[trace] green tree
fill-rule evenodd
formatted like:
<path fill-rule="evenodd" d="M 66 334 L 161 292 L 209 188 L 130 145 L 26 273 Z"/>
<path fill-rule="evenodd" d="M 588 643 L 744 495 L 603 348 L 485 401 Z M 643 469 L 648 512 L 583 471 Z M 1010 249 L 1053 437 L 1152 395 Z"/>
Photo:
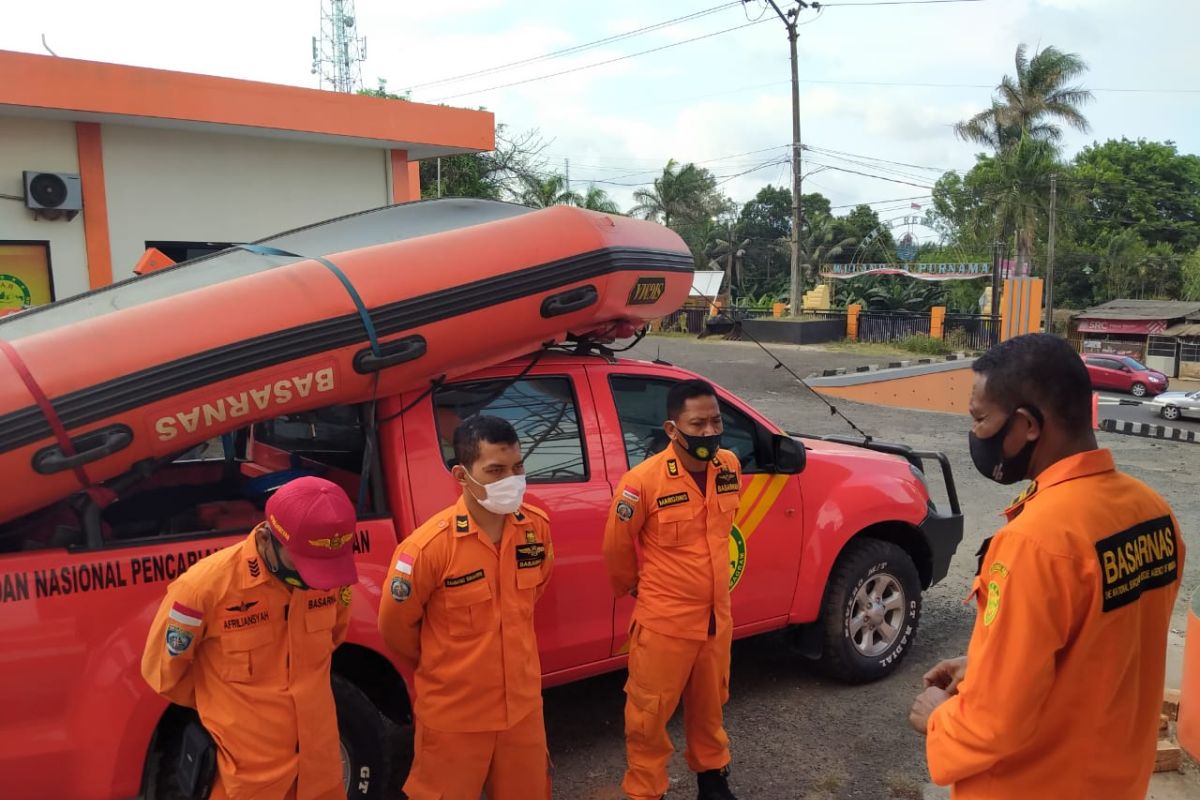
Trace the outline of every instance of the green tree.
<path fill-rule="evenodd" d="M 409 101 L 411 97 L 407 91 L 402 95 L 393 93 L 387 90 L 387 81 L 383 78 L 379 78 L 377 87 L 373 89 L 364 88 L 357 91 L 359 95 L 375 97 L 385 99 Z"/>
<path fill-rule="evenodd" d="M 880 231 L 881 222 L 877 212 L 868 205 L 858 205 L 845 216 L 834 218 L 833 227 L 834 237 L 839 240 L 852 239 L 857 246 L 845 250 L 831 261 L 845 263 L 852 261 L 871 263 L 882 263 L 895 261 L 895 242 L 890 228 L 884 227 Z M 873 232 L 877 234 L 868 241 L 868 237 Z"/>
<path fill-rule="evenodd" d="M 661 222 L 668 227 L 673 227 L 678 223 L 699 223 L 716 215 L 723 209 L 723 202 L 717 190 L 716 182 L 710 172 L 691 163 L 681 165 L 673 159 L 668 161 L 661 176 L 655 178 L 650 187 L 637 189 L 632 196 L 636 204 L 630 212 L 630 215 Z"/>
<path fill-rule="evenodd" d="M 465 197 L 496 200 L 518 196 L 523 188 L 523 177 L 544 173 L 545 160 L 542 154 L 548 145 L 535 128 L 513 136 L 505 125 L 497 125 L 494 150 L 488 152 L 464 154 L 420 161 L 420 178 L 423 197 Z M 439 184 L 439 160 L 441 180 Z"/>
<path fill-rule="evenodd" d="M 1200 246 L 1185 258 L 1181 265 L 1182 289 L 1182 298 L 1188 300 L 1200 300 Z"/>
<path fill-rule="evenodd" d="M 609 214 L 621 214 L 618 205 L 612 200 L 604 189 L 591 185 L 581 197 L 578 203 L 582 208 Z"/>
<path fill-rule="evenodd" d="M 520 175 L 520 188 L 516 195 L 517 203 L 534 208 L 546 208 L 557 205 L 582 205 L 583 199 L 576 193 L 572 192 L 566 188 L 566 180 L 564 176 L 556 174 L 552 174 L 544 177 L 533 175 Z"/>
<path fill-rule="evenodd" d="M 800 241 L 800 267 L 803 284 L 811 283 L 825 265 L 831 263 L 857 243 L 853 238 L 837 238 L 834 227 L 834 220 L 827 216 L 813 218 Z M 792 313 L 799 314 L 801 306 L 800 298 L 791 298 L 793 306 Z"/>
<path fill-rule="evenodd" d="M 1081 240 L 1101 241 L 1121 230 L 1132 229 L 1151 247 L 1164 242 L 1179 252 L 1189 252 L 1200 245 L 1200 156 L 1180 154 L 1173 142 L 1133 141 L 1123 138 L 1084 148 L 1074 159 L 1074 169 L 1070 179 L 1084 199 L 1075 208 L 1077 215 L 1074 224 Z"/>
<path fill-rule="evenodd" d="M 1028 57 L 1026 44 L 1019 44 L 1015 56 L 1016 76 L 1005 75 L 997 88 L 997 94 L 989 108 L 954 126 L 956 134 L 966 141 L 979 143 L 999 152 L 1015 147 L 1022 138 L 1029 137 L 1057 145 L 1062 140 L 1062 130 L 1057 123 L 1064 123 L 1084 132 L 1090 128 L 1079 108 L 1093 99 L 1091 92 L 1071 83 L 1087 72 L 1087 64 L 1076 54 L 1063 52 L 1052 46 L 1035 51 L 1032 58 Z"/>

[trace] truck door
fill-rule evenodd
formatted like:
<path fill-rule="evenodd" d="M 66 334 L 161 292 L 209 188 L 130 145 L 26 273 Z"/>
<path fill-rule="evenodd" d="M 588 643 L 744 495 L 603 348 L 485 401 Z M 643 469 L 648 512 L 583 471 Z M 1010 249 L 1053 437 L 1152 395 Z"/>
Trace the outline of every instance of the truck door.
<path fill-rule="evenodd" d="M 776 431 L 729 394 L 717 388 L 725 425 L 721 445 L 737 454 L 743 467 L 742 500 L 731 535 L 730 554 L 733 619 L 740 635 L 777 626 L 788 613 L 799 570 L 803 539 L 799 476 L 774 474 L 769 464 L 770 438 Z M 640 373 L 623 366 L 594 368 L 608 373 L 603 377 L 593 372 L 593 384 L 608 382 L 607 411 L 599 390 L 597 401 L 606 442 L 613 442 L 617 451 L 609 456 L 611 482 L 617 486 L 625 470 L 668 445 L 663 427 L 668 389 L 678 380 L 659 375 Z M 624 651 L 633 603 L 628 597 L 619 601 L 614 622 L 614 653 Z"/>
<path fill-rule="evenodd" d="M 527 500 L 550 513 L 555 559 L 554 574 L 536 609 L 535 618 L 543 672 L 547 674 L 600 661 L 609 655 L 613 602 L 601 556 L 604 517 L 612 494 L 601 449 L 599 429 L 585 372 L 577 366 L 546 364 L 519 378 L 491 369 L 468 381 L 445 385 L 434 393 L 431 401 L 415 408 L 404 417 L 405 437 L 410 460 L 425 452 L 438 454 L 429 465 L 409 464 L 414 511 L 421 522 L 458 500 L 458 487 L 448 471 L 453 458 L 452 437 L 458 422 L 477 413 L 498 416 L 512 423 L 520 438 L 528 483 Z"/>

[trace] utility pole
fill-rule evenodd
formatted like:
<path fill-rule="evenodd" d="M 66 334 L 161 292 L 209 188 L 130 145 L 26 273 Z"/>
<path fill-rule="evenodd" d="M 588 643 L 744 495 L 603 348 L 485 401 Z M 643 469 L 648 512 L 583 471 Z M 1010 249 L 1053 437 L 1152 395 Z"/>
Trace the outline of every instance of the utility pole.
<path fill-rule="evenodd" d="M 570 178 L 570 171 L 569 158 L 564 159 L 565 171 L 565 190 L 568 195 L 571 191 Z"/>
<path fill-rule="evenodd" d="M 790 292 L 792 316 L 798 316 L 801 309 L 803 282 L 800 261 L 800 240 L 803 215 L 802 200 L 802 178 L 801 171 L 802 153 L 799 96 L 797 45 L 798 34 L 797 21 L 800 10 L 808 8 L 809 3 L 798 0 L 796 7 L 784 13 L 774 0 L 767 0 L 785 25 L 789 39 L 790 53 L 792 103 L 792 160 L 793 182 Z"/>
<path fill-rule="evenodd" d="M 1054 333 L 1053 313 L 1054 295 L 1054 265 L 1056 190 L 1056 174 L 1050 174 L 1050 197 L 1049 220 L 1045 296 L 1045 333 Z"/>
<path fill-rule="evenodd" d="M 437 196 L 440 200 L 442 196 L 442 188 L 441 165 L 441 159 L 439 156 L 436 160 L 437 182 Z"/>

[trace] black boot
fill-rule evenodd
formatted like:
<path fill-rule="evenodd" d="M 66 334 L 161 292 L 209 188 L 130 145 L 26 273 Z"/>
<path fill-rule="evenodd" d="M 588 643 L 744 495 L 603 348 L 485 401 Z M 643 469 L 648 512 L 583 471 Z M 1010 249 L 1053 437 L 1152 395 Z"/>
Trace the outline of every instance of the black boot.
<path fill-rule="evenodd" d="M 729 773 L 729 767 L 716 770 L 710 770 L 697 774 L 699 792 L 696 800 L 737 800 L 736 796 L 731 792 L 727 782 L 727 777 Z"/>

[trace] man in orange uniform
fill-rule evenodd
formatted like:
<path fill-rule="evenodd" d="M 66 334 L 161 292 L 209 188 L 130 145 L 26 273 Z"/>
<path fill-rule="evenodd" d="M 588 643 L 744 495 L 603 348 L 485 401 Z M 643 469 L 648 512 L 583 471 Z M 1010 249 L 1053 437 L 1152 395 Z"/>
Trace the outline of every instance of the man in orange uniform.
<path fill-rule="evenodd" d="M 413 766 L 403 789 L 410 800 L 478 800 L 485 789 L 489 800 L 549 800 L 549 764 L 542 710 L 541 669 L 534 627 L 534 606 L 550 578 L 553 555 L 547 513 L 522 502 L 525 490 L 524 466 L 517 434 L 507 420 L 479 415 L 463 422 L 453 434 L 456 463 L 451 472 L 463 489 L 460 501 L 429 519 L 397 547 L 379 615 L 379 627 L 386 642 L 414 672 L 415 745 Z"/>
<path fill-rule="evenodd" d="M 927 690 L 915 701 L 910 720 L 926 737 L 930 773 L 937 783 L 952 785 L 955 800 L 997 800 L 1001 798 L 1104 798 L 1108 800 L 1144 799 L 1154 763 L 1164 677 L 1167 632 L 1183 566 L 1184 546 L 1175 518 L 1164 500 L 1141 482 L 1116 471 L 1110 451 L 1099 450 L 1091 428 L 1091 381 L 1081 359 L 1063 339 L 1036 333 L 1008 340 L 977 360 L 970 409 L 974 422 L 970 437 L 972 459 L 983 474 L 1001 483 L 1035 480 L 1006 512 L 1008 523 L 982 547 L 974 592 L 979 607 L 966 658 L 943 661 L 926 675 Z"/>
<path fill-rule="evenodd" d="M 151 687 L 172 702 L 194 708 L 217 747 L 217 779 L 212 798 L 249 799 L 341 800 L 345 798 L 336 713 L 330 682 L 331 654 L 346 637 L 352 585 L 358 581 L 352 547 L 357 515 L 341 488 L 320 478 L 304 477 L 283 485 L 266 504 L 266 519 L 244 541 L 202 559 L 172 583 L 152 625 L 142 661 L 142 674 Z"/>
<path fill-rule="evenodd" d="M 610 511 L 602 549 L 616 595 L 633 594 L 636 598 L 629 648 L 629 676 L 626 686 L 625 724 L 628 765 L 621 788 L 633 800 L 658 800 L 668 789 L 667 764 L 673 749 L 665 725 L 683 699 L 688 765 L 698 776 L 699 800 L 734 800 L 727 782 L 730 757 L 722 707 L 727 702 L 731 637 L 729 536 L 740 500 L 740 465 L 736 454 L 719 448 L 723 422 L 714 387 L 699 379 L 677 383 L 668 393 L 664 429 L 672 445 L 631 469 L 623 478 Z M 640 570 L 636 547 L 639 543 L 644 558 Z"/>

